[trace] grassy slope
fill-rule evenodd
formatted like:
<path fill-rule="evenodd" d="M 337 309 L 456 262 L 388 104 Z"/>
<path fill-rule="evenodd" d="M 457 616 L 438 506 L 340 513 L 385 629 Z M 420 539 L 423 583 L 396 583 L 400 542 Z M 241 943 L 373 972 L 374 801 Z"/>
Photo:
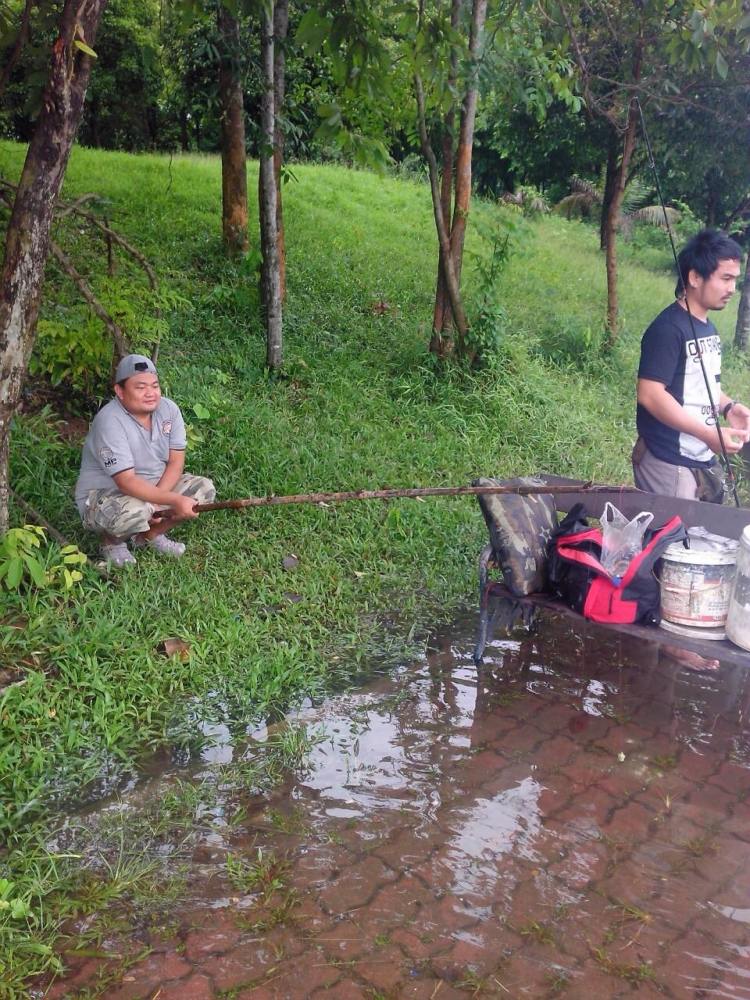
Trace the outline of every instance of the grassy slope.
<path fill-rule="evenodd" d="M 474 476 L 519 474 L 541 470 L 626 481 L 633 430 L 633 390 L 639 332 L 672 293 L 666 252 L 648 252 L 649 268 L 631 258 L 623 268 L 621 299 L 626 333 L 607 367 L 588 362 L 578 348 L 598 332 L 604 301 L 604 269 L 592 229 L 550 217 L 525 226 L 500 284 L 509 328 L 497 364 L 475 376 L 434 374 L 426 353 L 435 265 L 435 242 L 427 188 L 334 167 L 296 166 L 298 181 L 285 187 L 289 286 L 285 323 L 286 380 L 268 381 L 253 281 L 223 260 L 219 244 L 220 184 L 218 160 L 105 154 L 76 150 L 66 180 L 67 197 L 95 189 L 109 199 L 108 216 L 153 261 L 162 282 L 189 301 L 172 309 L 160 364 L 169 393 L 203 437 L 189 453 L 188 467 L 214 476 L 221 496 L 396 486 L 461 484 Z M 32 666 L 25 684 L 0 694 L 0 832 L 26 838 L 17 809 L 39 814 L 50 782 L 68 796 L 101 776 L 103 764 L 114 774 L 165 735 L 192 745 L 199 740 L 181 705 L 194 697 L 192 717 L 223 718 L 238 733 L 266 706 L 315 689 L 335 670 L 350 674 L 365 654 L 400 646 L 413 624 L 473 597 L 475 557 L 486 534 L 476 505 L 466 499 L 360 504 L 324 509 L 309 506 L 207 515 L 181 532 L 189 551 L 180 563 L 165 563 L 148 553 L 113 585 L 87 579 L 84 596 L 63 602 L 45 594 L 20 601 L 28 629 L 0 628 L 0 656 Z M 12 449 L 15 486 L 69 535 L 94 552 L 81 532 L 68 495 L 77 471 L 78 449 L 61 443 L 48 423 L 34 419 L 19 426 Z M 503 217 L 493 205 L 476 205 L 468 252 L 487 252 L 478 231 L 492 229 Z M 154 652 L 159 639 L 179 634 L 193 646 L 190 662 L 166 661 Z M 20 169 L 21 148 L 0 143 L 0 172 L 10 177 Z M 142 294 L 143 282 L 124 269 L 115 283 L 117 294 Z M 80 236 L 76 251 L 101 271 L 102 251 Z M 56 299 L 78 317 L 76 301 L 61 283 Z M 291 551 L 301 556 L 297 571 L 285 574 L 280 560 Z M 385 316 L 372 315 L 371 303 L 381 295 L 392 307 Z M 212 415 L 200 423 L 189 408 L 200 401 Z M 552 353 L 574 362 L 555 366 L 543 358 Z M 391 635 L 383 625 L 399 612 Z M 720 318 L 726 332 L 734 317 Z"/>

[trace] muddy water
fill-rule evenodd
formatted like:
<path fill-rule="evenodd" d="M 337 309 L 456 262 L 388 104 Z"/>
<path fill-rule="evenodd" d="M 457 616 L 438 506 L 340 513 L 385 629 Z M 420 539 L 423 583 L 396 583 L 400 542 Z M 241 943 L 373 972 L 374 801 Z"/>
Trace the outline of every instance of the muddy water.
<path fill-rule="evenodd" d="M 95 947 L 64 956 L 69 969 L 44 995 L 199 1000 L 203 998 L 448 998 L 473 996 L 603 998 L 627 997 L 750 998 L 750 740 L 750 675 L 726 664 L 715 673 L 697 673 L 655 649 L 589 626 L 575 634 L 568 620 L 547 615 L 540 628 L 495 641 L 478 672 L 471 660 L 474 616 L 434 637 L 424 658 L 360 689 L 301 710 L 295 719 L 319 738 L 302 771 L 266 795 L 233 793 L 232 808 L 220 798 L 204 811 L 205 829 L 174 854 L 186 866 L 177 890 L 117 908 Z M 136 810 L 148 800 L 166 802 L 175 776 L 167 772 L 142 781 L 101 811 Z M 228 782 L 243 753 L 219 732 L 216 751 Z"/>

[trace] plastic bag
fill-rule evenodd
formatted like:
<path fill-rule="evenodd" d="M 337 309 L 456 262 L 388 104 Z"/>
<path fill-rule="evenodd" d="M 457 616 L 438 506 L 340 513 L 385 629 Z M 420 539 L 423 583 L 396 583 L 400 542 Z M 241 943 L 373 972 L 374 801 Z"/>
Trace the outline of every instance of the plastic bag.
<path fill-rule="evenodd" d="M 644 510 L 629 521 L 612 503 L 607 502 L 600 520 L 602 532 L 602 548 L 601 563 L 606 572 L 613 578 L 622 577 L 633 557 L 642 550 L 644 534 L 654 517 L 653 513 Z"/>

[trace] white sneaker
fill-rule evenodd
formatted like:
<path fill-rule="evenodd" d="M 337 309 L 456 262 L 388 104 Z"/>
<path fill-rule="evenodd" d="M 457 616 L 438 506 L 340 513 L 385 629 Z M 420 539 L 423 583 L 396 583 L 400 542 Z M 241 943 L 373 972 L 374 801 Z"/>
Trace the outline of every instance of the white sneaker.
<path fill-rule="evenodd" d="M 184 554 L 186 548 L 184 543 L 178 542 L 171 539 L 165 534 L 161 534 L 152 539 L 147 539 L 140 537 L 136 537 L 133 541 L 133 546 L 138 548 L 145 547 L 150 547 L 160 554 L 178 558 Z"/>
<path fill-rule="evenodd" d="M 119 568 L 128 565 L 132 565 L 136 564 L 136 559 L 129 550 L 125 542 L 108 544 L 102 544 L 100 549 L 102 558 L 106 561 Z"/>

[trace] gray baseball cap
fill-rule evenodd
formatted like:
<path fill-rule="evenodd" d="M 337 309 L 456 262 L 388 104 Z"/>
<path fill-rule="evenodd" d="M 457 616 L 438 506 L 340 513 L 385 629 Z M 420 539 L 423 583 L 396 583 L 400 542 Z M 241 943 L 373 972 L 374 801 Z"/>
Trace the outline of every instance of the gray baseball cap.
<path fill-rule="evenodd" d="M 115 373 L 114 382 L 119 383 L 139 373 L 148 373 L 159 376 L 152 361 L 148 357 L 137 354 L 131 354 L 122 358 L 118 364 Z"/>

